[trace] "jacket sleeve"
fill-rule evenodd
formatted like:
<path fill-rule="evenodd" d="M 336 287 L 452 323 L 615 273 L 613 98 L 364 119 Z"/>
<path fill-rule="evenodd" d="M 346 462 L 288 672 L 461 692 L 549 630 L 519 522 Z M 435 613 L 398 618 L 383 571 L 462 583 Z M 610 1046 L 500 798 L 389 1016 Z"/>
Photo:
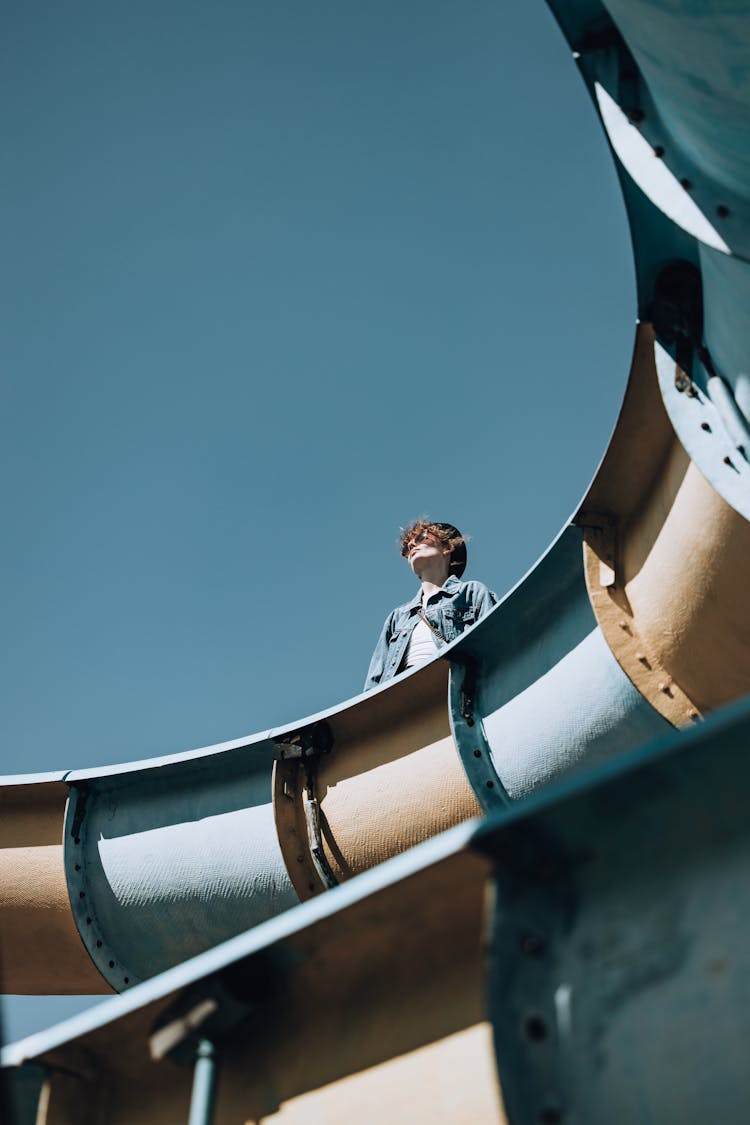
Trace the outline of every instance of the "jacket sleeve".
<path fill-rule="evenodd" d="M 371 659 L 363 690 L 367 691 L 379 685 L 384 669 L 389 645 L 392 634 L 393 612 L 388 615 L 383 626 Z"/>

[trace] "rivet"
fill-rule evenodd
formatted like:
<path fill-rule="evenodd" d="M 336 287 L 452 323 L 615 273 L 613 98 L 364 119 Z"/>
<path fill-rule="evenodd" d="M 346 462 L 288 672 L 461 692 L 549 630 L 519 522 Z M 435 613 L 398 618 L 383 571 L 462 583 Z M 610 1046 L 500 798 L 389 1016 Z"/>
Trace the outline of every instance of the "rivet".
<path fill-rule="evenodd" d="M 709 433 L 712 432 L 712 428 L 711 428 L 710 424 L 705 421 L 701 423 L 701 429 L 704 431 Z"/>
<path fill-rule="evenodd" d="M 129 977 L 125 977 L 124 979 L 124 983 L 127 984 L 129 983 Z"/>
<path fill-rule="evenodd" d="M 543 1109 L 540 1115 L 540 1121 L 545 1125 L 559 1125 L 562 1121 L 562 1113 L 557 1107 L 549 1106 Z"/>
<path fill-rule="evenodd" d="M 663 158 L 665 150 L 663 146 L 659 145 L 655 145 L 653 150 L 654 154 L 657 158 Z"/>
<path fill-rule="evenodd" d="M 76 871 L 80 871 L 81 869 L 81 865 L 79 864 L 75 864 L 75 869 Z"/>
<path fill-rule="evenodd" d="M 636 654 L 636 658 L 642 665 L 648 669 L 650 668 L 650 663 L 646 655 L 641 653 Z"/>
<path fill-rule="evenodd" d="M 636 124 L 642 123 L 645 118 L 645 113 L 641 107 L 635 107 L 629 111 L 628 117 L 631 123 Z"/>
<path fill-rule="evenodd" d="M 115 962 L 112 960 L 109 961 L 109 966 L 110 968 L 114 968 Z"/>
<path fill-rule="evenodd" d="M 658 685 L 659 690 L 666 695 L 671 696 L 672 692 L 671 686 L 667 683 L 661 681 Z"/>
<path fill-rule="evenodd" d="M 303 857 L 302 855 L 298 855 L 296 858 L 298 863 L 302 863 L 304 862 Z"/>
<path fill-rule="evenodd" d="M 689 717 L 691 721 L 696 722 L 700 721 L 701 715 L 696 711 L 689 712 Z"/>
<path fill-rule="evenodd" d="M 89 925 L 91 924 L 92 920 L 90 917 L 87 917 L 86 920 L 86 924 Z"/>
<path fill-rule="evenodd" d="M 687 178 L 680 179 L 680 183 L 684 190 L 689 191 L 692 189 L 693 185 L 691 181 Z"/>
<path fill-rule="evenodd" d="M 79 893 L 79 897 L 80 899 L 84 899 L 85 897 L 85 893 L 84 891 L 80 891 Z"/>
<path fill-rule="evenodd" d="M 494 783 L 492 780 L 488 779 L 486 782 L 486 786 L 489 790 L 490 789 L 494 788 Z"/>
<path fill-rule="evenodd" d="M 308 883 L 308 890 L 310 891 L 314 891 L 315 889 L 315 885 L 312 883 Z"/>
<path fill-rule="evenodd" d="M 97 940 L 96 945 L 97 948 L 101 948 L 102 946 L 102 942 L 101 940 Z"/>
<path fill-rule="evenodd" d="M 729 456 L 725 456 L 723 459 L 723 463 L 729 467 L 734 468 L 734 464 Z"/>
<path fill-rule="evenodd" d="M 480 758 L 481 756 L 481 750 L 476 748 L 473 752 L 473 756 L 476 758 Z"/>
<path fill-rule="evenodd" d="M 547 1036 L 547 1026 L 544 1020 L 538 1014 L 530 1017 L 526 1020 L 524 1027 L 526 1036 L 531 1040 L 537 1042 L 543 1041 Z"/>
<path fill-rule="evenodd" d="M 74 842 L 76 845 L 80 844 L 80 837 L 76 836 L 75 838 L 74 836 Z"/>
<path fill-rule="evenodd" d="M 730 209 L 725 205 L 721 204 L 716 207 L 716 212 L 718 217 L 723 218 L 728 218 L 730 214 Z"/>

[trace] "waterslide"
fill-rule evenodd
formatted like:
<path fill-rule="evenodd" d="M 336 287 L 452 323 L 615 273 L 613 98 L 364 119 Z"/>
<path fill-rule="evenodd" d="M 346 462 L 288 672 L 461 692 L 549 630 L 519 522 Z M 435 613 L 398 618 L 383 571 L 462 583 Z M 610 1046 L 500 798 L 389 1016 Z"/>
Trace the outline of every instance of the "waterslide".
<path fill-rule="evenodd" d="M 491 613 L 429 664 L 337 707 L 256 736 L 179 755 L 100 769 L 4 779 L 0 791 L 0 897 L 3 991 L 11 993 L 126 993 L 107 1014 L 85 1021 L 86 1051 L 43 1034 L 5 1052 L 14 1068 L 63 1053 L 65 1082 L 97 1087 L 87 1052 L 116 1077 L 123 1039 L 145 1036 L 156 1059 L 186 1039 L 185 1013 L 164 1023 L 177 1037 L 164 1048 L 153 1029 L 179 994 L 230 966 L 254 964 L 251 1007 L 257 1004 L 257 956 L 284 945 L 263 970 L 297 994 L 297 1027 L 318 1020 L 336 1064 L 308 1045 L 267 1104 L 238 1079 L 243 1033 L 233 1029 L 223 1071 L 236 1076 L 221 1120 L 294 1120 L 312 1111 L 302 1095 L 367 1071 L 354 1102 L 340 1090 L 320 1120 L 346 1120 L 395 1081 L 375 1071 L 389 1059 L 402 1066 L 401 1090 L 459 1070 L 478 1104 L 442 1118 L 425 1109 L 429 1120 L 499 1120 L 503 1111 L 489 1089 L 499 1070 L 509 1120 L 563 1120 L 553 1105 L 526 1112 L 540 1085 L 535 1063 L 525 1084 L 504 1073 L 500 1011 L 477 952 L 483 891 L 499 853 L 480 860 L 482 832 L 502 841 L 548 809 L 605 788 L 667 752 L 676 783 L 682 746 L 719 760 L 728 743 L 719 711 L 750 693 L 750 244 L 750 88 L 750 15 L 739 3 L 640 0 L 550 3 L 598 109 L 617 165 L 631 228 L 638 289 L 638 323 L 622 409 L 606 454 L 580 507 L 537 564 Z M 425 967 L 422 985 L 400 983 L 415 1003 L 395 1017 L 361 966 L 383 961 L 372 979 L 398 980 L 398 964 Z M 152 1074 L 154 1111 L 138 1119 L 167 1120 L 187 1089 L 182 1070 L 178 1093 Z M 80 1120 L 46 1084 L 49 1121 Z M 121 1089 L 146 1081 L 132 1057 L 122 1063 Z M 124 1095 L 104 1120 L 135 1120 L 133 1103 Z M 346 974 L 358 979 L 358 1003 L 344 1020 Z M 275 1026 L 276 1052 L 294 1051 L 294 1033 Z M 547 1039 L 544 1020 L 528 1025 L 531 1043 Z M 290 949 L 319 966 L 302 977 Z M 371 926 L 382 935 L 375 951 L 365 937 Z M 500 974 L 496 941 L 491 981 Z M 419 1053 L 438 1043 L 430 1064 Z M 575 1119 L 598 1120 L 595 1107 Z M 368 1055 L 361 1038 L 378 1041 Z M 623 806 L 610 803 L 612 824 Z M 495 873 L 497 894 L 508 888 Z"/>

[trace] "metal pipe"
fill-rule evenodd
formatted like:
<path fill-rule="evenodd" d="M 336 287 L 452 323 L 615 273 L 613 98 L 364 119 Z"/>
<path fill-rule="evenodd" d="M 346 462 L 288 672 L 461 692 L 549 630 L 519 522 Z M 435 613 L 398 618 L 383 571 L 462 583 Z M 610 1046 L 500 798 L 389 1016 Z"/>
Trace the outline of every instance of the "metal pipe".
<path fill-rule="evenodd" d="M 215 1047 L 210 1040 L 204 1038 L 199 1041 L 197 1045 L 188 1125 L 211 1125 L 213 1114 L 218 1065 Z"/>

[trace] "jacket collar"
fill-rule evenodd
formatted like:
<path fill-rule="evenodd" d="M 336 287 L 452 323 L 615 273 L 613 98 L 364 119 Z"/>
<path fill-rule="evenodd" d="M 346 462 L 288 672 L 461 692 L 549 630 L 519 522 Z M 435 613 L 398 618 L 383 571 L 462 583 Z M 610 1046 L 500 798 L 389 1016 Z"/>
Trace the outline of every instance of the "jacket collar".
<path fill-rule="evenodd" d="M 449 596 L 453 595 L 461 585 L 460 580 L 454 575 L 449 575 L 442 587 L 439 589 L 438 594 L 445 594 Z M 417 593 L 411 601 L 407 603 L 406 607 L 410 613 L 417 610 L 421 607 L 422 592 L 421 591 L 421 586 Z"/>

